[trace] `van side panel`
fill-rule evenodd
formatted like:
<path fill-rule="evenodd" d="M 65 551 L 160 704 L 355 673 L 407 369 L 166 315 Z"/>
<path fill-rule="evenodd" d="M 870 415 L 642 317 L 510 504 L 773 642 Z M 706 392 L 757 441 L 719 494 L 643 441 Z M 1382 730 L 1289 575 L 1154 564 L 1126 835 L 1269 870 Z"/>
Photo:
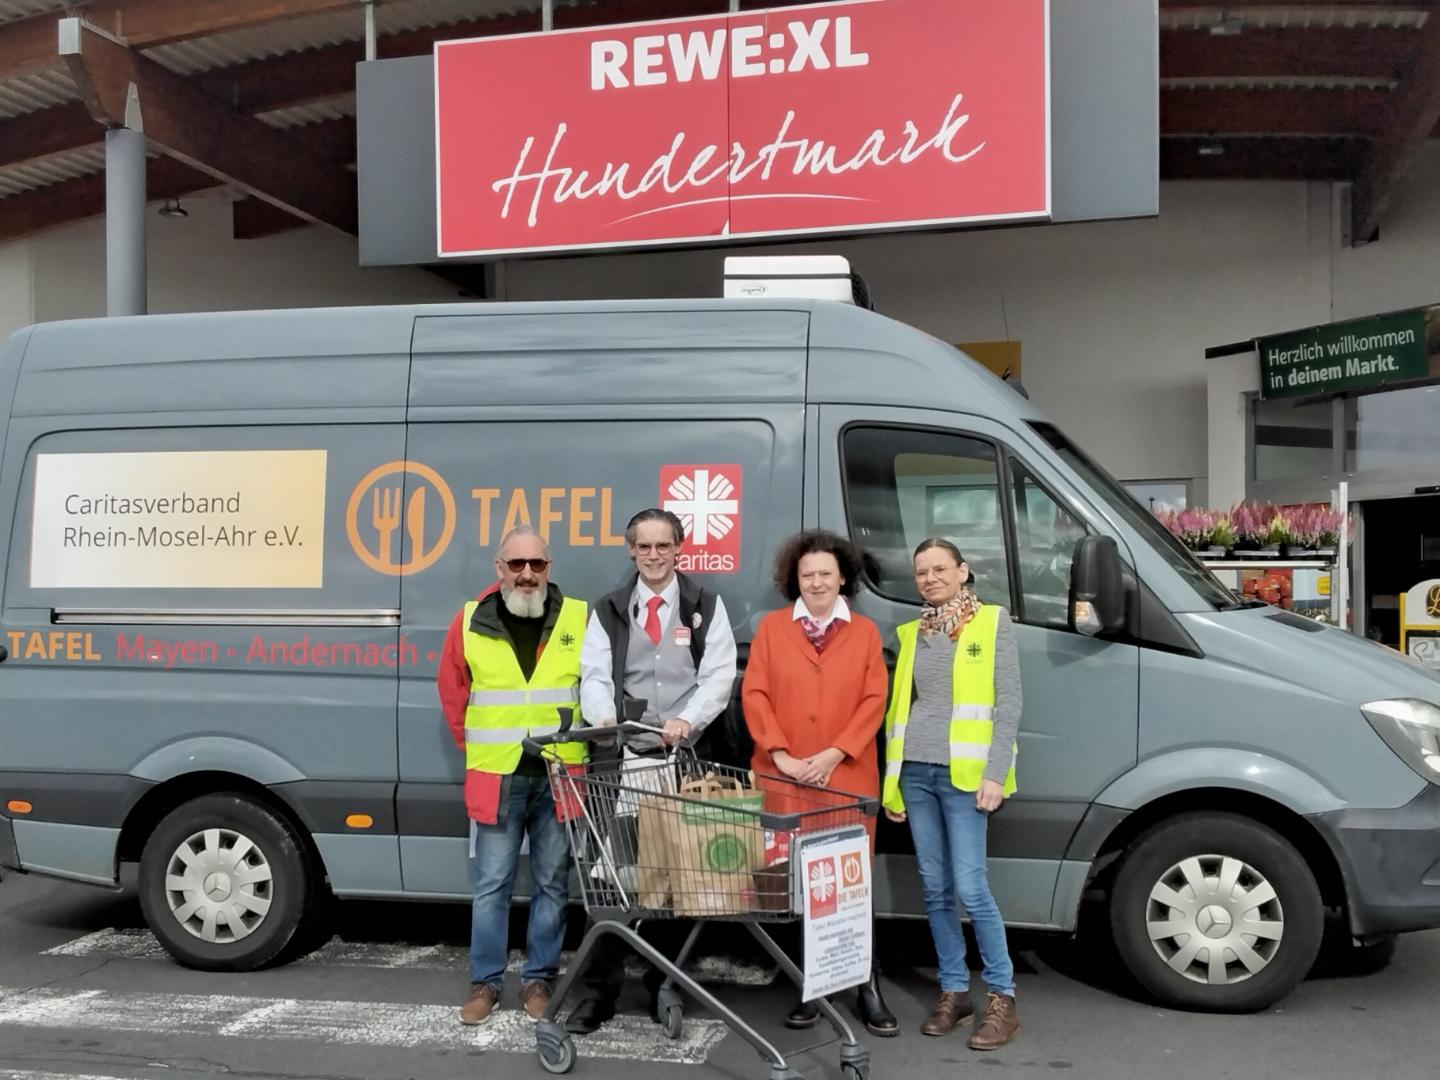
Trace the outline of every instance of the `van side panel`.
<path fill-rule="evenodd" d="M 429 665 L 401 672 L 398 816 L 406 893 L 468 896 L 462 758 L 437 707 L 433 662 L 456 611 L 496 580 L 494 552 L 507 529 L 526 521 L 547 537 L 553 557 L 551 580 L 567 594 L 593 603 L 634 574 L 622 534 L 631 515 L 649 506 L 685 502 L 711 539 L 710 552 L 688 545 L 680 564 L 721 593 L 738 640 L 747 642 L 763 613 L 780 602 L 769 585 L 769 567 L 779 541 L 801 526 L 806 316 L 788 312 L 622 312 L 616 313 L 423 317 L 416 320 L 408 447 L 410 461 L 431 471 L 412 475 L 409 492 L 423 490 L 427 505 L 448 493 L 455 505 L 455 531 L 433 563 L 402 580 L 403 633 Z"/>

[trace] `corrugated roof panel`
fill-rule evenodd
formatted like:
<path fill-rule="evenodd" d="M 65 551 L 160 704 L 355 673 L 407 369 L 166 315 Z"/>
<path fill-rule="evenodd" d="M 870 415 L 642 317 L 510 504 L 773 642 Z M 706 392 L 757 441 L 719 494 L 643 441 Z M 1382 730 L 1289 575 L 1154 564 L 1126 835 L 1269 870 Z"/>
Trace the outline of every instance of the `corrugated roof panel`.
<path fill-rule="evenodd" d="M 0 168 L 0 195 L 9 196 L 46 186 L 102 172 L 105 164 L 104 146 L 97 146 L 49 157 L 20 165 Z"/>
<path fill-rule="evenodd" d="M 1378 78 L 1335 76 L 1225 76 L 1221 77 L 1181 77 L 1161 78 L 1160 83 L 1161 89 L 1187 90 L 1268 89 L 1285 90 L 1357 89 L 1372 90 L 1396 90 L 1397 81 Z"/>
<path fill-rule="evenodd" d="M 62 68 L 55 68 L 15 77 L 0 79 L 0 120 L 77 100 L 79 95 L 68 73 Z"/>
<path fill-rule="evenodd" d="M 279 21 L 251 28 L 146 50 L 146 54 L 180 74 L 191 74 L 279 55 L 364 39 L 364 8 L 358 2 L 353 9 L 317 16 Z M 540 11 L 540 0 L 387 0 L 375 6 L 377 33 L 382 36 L 455 23 Z M 558 0 L 557 6 L 574 6 L 579 0 Z"/>
<path fill-rule="evenodd" d="M 257 114 L 257 118 L 274 127 L 285 129 L 356 116 L 356 102 L 354 93 L 343 96 L 285 109 Z"/>
<path fill-rule="evenodd" d="M 1429 14 L 1413 5 L 1377 5 L 1361 7 L 1330 7 L 1319 4 L 1311 5 L 1248 6 L 1242 1 L 1222 5 L 1198 3 L 1191 7 L 1161 11 L 1159 25 L 1162 30 L 1210 30 L 1217 33 L 1243 33 L 1245 28 L 1260 29 L 1357 28 L 1364 29 L 1419 29 Z"/>
<path fill-rule="evenodd" d="M 0 0 L 0 23 L 5 23 L 74 6 L 73 0 Z"/>

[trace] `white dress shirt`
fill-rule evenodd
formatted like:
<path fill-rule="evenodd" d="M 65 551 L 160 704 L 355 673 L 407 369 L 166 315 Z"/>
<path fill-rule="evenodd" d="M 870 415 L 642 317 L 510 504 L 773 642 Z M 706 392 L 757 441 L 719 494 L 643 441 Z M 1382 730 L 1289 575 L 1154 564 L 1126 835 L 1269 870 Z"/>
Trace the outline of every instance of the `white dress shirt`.
<path fill-rule="evenodd" d="M 737 662 L 736 644 L 723 599 L 717 595 L 714 613 L 706 630 L 705 649 L 696 676 L 697 687 L 678 716 L 661 718 L 682 720 L 690 724 L 692 736 L 698 735 L 730 702 Z M 581 649 L 581 710 L 587 724 L 604 727 L 615 723 L 615 690 L 612 671 L 612 645 L 593 610 Z M 649 598 L 657 594 L 638 579 L 629 604 L 632 634 L 645 634 Z M 670 583 L 658 594 L 663 601 L 658 610 L 663 636 L 678 615 L 679 583 L 673 576 Z"/>
<path fill-rule="evenodd" d="M 811 615 L 802 597 L 796 600 L 792 614 L 792 621 L 797 621 L 805 617 L 810 617 L 822 631 L 836 620 L 847 622 L 851 621 L 851 613 L 847 602 L 844 596 L 838 596 L 829 615 L 823 618 L 816 618 Z"/>

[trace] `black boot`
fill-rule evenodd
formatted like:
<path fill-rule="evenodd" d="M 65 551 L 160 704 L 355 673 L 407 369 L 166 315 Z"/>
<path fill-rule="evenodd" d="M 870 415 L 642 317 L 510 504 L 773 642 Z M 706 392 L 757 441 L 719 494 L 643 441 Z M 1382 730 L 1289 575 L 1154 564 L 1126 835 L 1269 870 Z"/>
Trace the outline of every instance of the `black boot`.
<path fill-rule="evenodd" d="M 821 1014 L 818 1004 L 812 1002 L 800 1002 L 786 1017 L 785 1024 L 788 1028 L 797 1029 L 807 1029 L 813 1026 L 819 1021 Z"/>
<path fill-rule="evenodd" d="M 893 1037 L 899 1034 L 898 1021 L 886 1005 L 881 992 L 877 969 L 873 968 L 868 982 L 860 987 L 858 997 L 858 1014 L 863 1024 L 871 1033 L 881 1037 Z"/>

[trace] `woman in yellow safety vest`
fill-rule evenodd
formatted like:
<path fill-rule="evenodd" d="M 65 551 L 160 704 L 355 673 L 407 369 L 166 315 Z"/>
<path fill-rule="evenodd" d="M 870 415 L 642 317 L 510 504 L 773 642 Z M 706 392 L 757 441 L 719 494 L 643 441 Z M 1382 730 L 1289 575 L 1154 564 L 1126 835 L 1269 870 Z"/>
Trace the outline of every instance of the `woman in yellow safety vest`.
<path fill-rule="evenodd" d="M 956 904 L 967 912 L 979 945 L 989 997 L 984 1020 L 968 1042 L 973 1050 L 992 1050 L 1004 1045 L 1019 1032 L 1014 980 L 1003 920 L 989 885 L 985 858 L 988 818 L 1015 789 L 1015 753 L 1021 706 L 1018 660 L 1011 620 L 1003 607 L 982 603 L 973 589 L 969 568 L 957 546 L 942 538 L 925 539 L 914 552 L 915 580 L 923 602 L 921 619 L 898 626 L 899 652 L 886 723 L 886 758 L 881 800 L 889 819 L 910 823 L 929 921 L 939 960 L 940 999 L 933 1013 L 920 1028 L 925 1035 L 942 1036 L 974 1019 L 964 941 Z"/>

